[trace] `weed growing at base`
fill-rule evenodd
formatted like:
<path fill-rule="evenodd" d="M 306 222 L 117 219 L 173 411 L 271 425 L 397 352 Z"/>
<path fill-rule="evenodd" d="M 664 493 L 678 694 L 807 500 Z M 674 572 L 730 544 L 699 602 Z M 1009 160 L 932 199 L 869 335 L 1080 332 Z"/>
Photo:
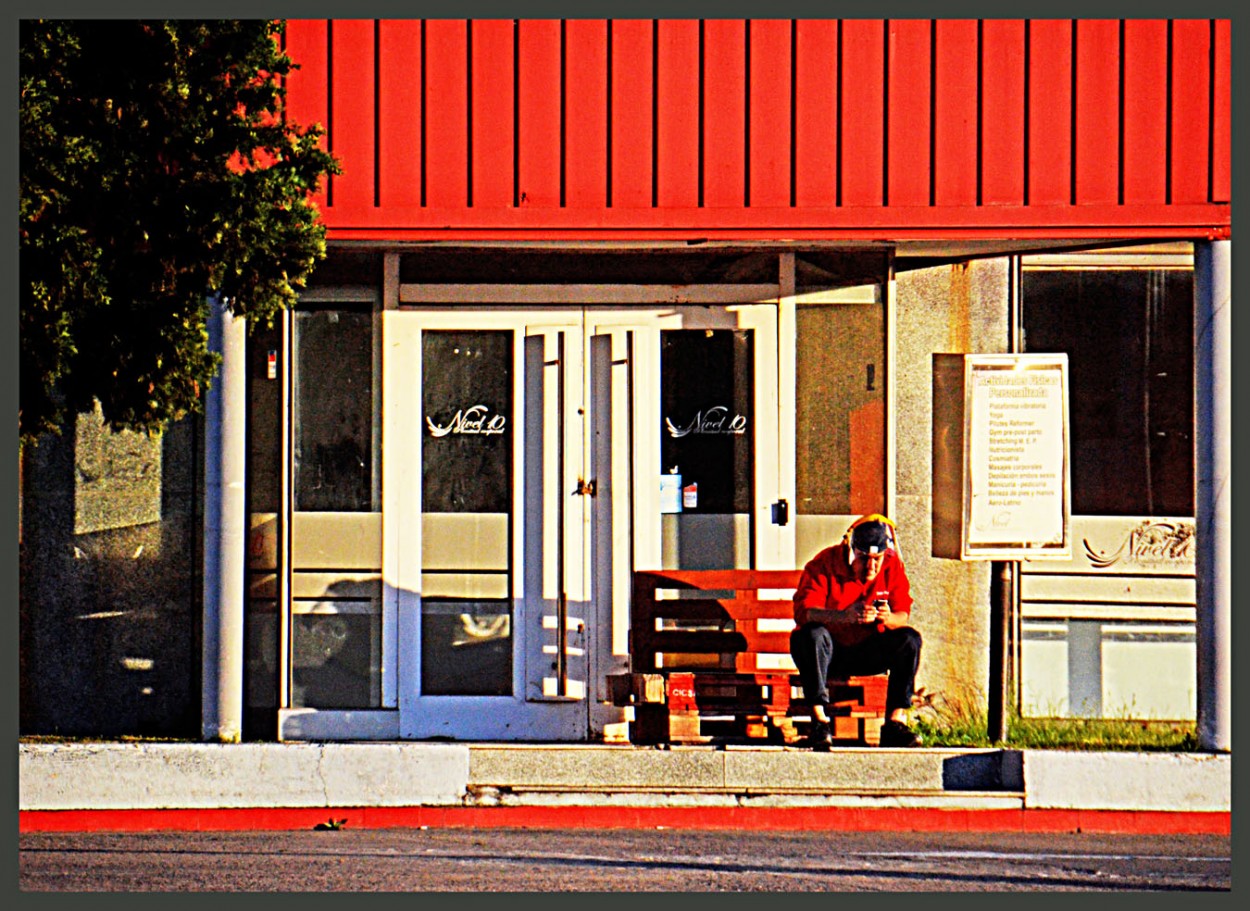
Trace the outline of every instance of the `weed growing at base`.
<path fill-rule="evenodd" d="M 1119 718 L 1035 718 L 1009 714 L 1006 742 L 990 742 L 985 712 L 972 700 L 946 700 L 939 695 L 924 698 L 913 714 L 912 728 L 921 735 L 925 746 L 956 747 L 986 747 L 997 746 L 1038 749 L 1114 750 L 1183 752 L 1198 750 L 1196 723 Z"/>

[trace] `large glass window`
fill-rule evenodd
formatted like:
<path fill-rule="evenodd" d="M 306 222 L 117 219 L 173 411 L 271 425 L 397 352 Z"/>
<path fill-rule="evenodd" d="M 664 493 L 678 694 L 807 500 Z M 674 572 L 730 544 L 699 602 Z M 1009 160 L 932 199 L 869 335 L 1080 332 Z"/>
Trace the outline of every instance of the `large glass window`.
<path fill-rule="evenodd" d="M 860 515 L 885 509 L 885 344 L 883 307 L 878 304 L 816 304 L 797 307 L 797 512 L 801 515 Z"/>
<path fill-rule="evenodd" d="M 1068 353 L 1072 393 L 1070 402 L 1073 514 L 1104 516 L 1135 515 L 1191 516 L 1194 508 L 1192 271 L 1181 269 L 1098 269 L 1027 270 L 1023 273 L 1022 318 L 1027 351 Z"/>
<path fill-rule="evenodd" d="M 375 708 L 381 705 L 382 630 L 380 506 L 378 415 L 378 359 L 373 308 L 332 302 L 299 310 L 293 314 L 291 464 L 292 503 L 290 546 L 290 706 L 341 709 Z"/>
<path fill-rule="evenodd" d="M 338 309 L 300 311 L 295 314 L 295 352 L 293 388 L 295 422 L 294 449 L 294 495 L 296 511 L 350 512 L 375 510 L 373 475 L 373 313 Z"/>
<path fill-rule="evenodd" d="M 513 386 L 513 333 L 509 331 L 426 331 L 422 338 L 422 559 L 421 692 L 426 695 L 507 695 L 512 692 L 511 519 L 513 496 L 513 455 L 516 438 Z"/>

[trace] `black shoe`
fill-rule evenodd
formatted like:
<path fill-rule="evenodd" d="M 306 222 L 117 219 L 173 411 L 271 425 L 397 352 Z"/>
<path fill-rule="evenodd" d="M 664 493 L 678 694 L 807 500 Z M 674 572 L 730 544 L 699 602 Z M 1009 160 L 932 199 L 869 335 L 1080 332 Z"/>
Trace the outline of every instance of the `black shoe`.
<path fill-rule="evenodd" d="M 921 745 L 921 739 L 903 723 L 889 719 L 881 726 L 879 746 L 895 748 L 913 748 Z"/>
<path fill-rule="evenodd" d="M 803 745 L 816 751 L 827 752 L 831 750 L 832 738 L 829 724 L 824 722 L 813 722 L 811 729 Z"/>

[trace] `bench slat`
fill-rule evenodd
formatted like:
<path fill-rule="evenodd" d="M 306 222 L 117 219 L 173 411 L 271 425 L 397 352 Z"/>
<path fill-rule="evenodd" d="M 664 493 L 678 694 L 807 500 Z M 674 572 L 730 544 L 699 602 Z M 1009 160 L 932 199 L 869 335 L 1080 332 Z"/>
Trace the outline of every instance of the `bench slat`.
<path fill-rule="evenodd" d="M 639 616 L 683 621 L 726 620 L 791 619 L 793 614 L 792 601 L 772 599 L 761 600 L 754 597 L 729 598 L 698 598 L 665 599 L 649 602 Z"/>

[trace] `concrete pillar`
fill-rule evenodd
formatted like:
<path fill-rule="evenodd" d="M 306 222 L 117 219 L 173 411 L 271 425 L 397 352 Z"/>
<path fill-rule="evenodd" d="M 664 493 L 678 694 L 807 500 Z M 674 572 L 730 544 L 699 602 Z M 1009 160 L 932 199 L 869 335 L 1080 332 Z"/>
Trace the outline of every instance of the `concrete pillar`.
<path fill-rule="evenodd" d="M 1197 636 L 1197 704 L 1198 737 L 1201 748 L 1212 751 L 1231 751 L 1231 262 L 1231 241 L 1195 243 L 1195 303 L 1194 307 L 1195 405 Z"/>
<path fill-rule="evenodd" d="M 234 318 L 219 299 L 213 299 L 208 324 L 211 349 L 223 356 L 219 371 L 207 394 L 205 424 L 204 598 L 202 674 L 202 731 L 205 741 L 238 742 L 242 734 L 243 705 L 245 553 L 246 506 L 244 480 L 245 458 L 246 384 L 245 320 Z"/>

